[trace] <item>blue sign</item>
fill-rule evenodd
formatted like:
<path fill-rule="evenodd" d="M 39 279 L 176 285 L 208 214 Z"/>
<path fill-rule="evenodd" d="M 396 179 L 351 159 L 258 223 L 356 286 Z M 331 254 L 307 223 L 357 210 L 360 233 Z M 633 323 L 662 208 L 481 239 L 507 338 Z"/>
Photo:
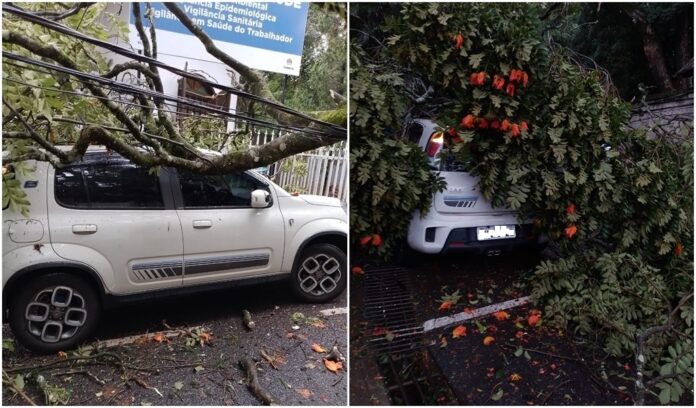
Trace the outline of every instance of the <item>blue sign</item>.
<path fill-rule="evenodd" d="M 302 2 L 190 2 L 192 3 L 176 3 L 210 38 L 217 42 L 232 43 L 267 50 L 300 56 L 302 55 L 304 36 L 309 4 Z M 156 29 L 192 35 L 162 3 L 152 3 L 154 21 Z M 131 12 L 129 24 L 134 24 L 134 18 Z M 141 11 L 146 10 L 145 4 L 141 3 Z"/>

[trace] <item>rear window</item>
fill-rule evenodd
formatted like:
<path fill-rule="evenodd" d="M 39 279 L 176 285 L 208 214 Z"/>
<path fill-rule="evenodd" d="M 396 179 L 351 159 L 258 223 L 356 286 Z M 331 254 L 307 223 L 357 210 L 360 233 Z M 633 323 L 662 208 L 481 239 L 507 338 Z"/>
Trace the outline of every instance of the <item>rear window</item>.
<path fill-rule="evenodd" d="M 164 205 L 158 175 L 149 173 L 148 169 L 127 162 L 117 163 L 99 163 L 71 166 L 61 169 L 56 169 L 55 182 L 55 191 L 56 201 L 64 207 L 84 209 L 164 209 Z"/>

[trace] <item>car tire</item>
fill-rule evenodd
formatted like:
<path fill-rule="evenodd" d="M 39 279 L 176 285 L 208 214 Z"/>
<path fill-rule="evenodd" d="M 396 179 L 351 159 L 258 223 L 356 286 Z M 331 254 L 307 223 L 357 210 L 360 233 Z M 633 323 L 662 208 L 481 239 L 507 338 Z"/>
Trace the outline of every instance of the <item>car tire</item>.
<path fill-rule="evenodd" d="M 298 258 L 291 276 L 291 285 L 295 294 L 304 301 L 315 303 L 326 302 L 333 299 L 343 292 L 347 284 L 347 262 L 345 252 L 331 244 L 317 244 L 304 249 Z"/>
<path fill-rule="evenodd" d="M 91 284 L 78 276 L 61 272 L 57 272 L 38 277 L 23 283 L 11 300 L 9 306 L 9 321 L 12 331 L 19 343 L 33 351 L 41 353 L 52 353 L 70 349 L 80 344 L 92 334 L 98 323 L 101 308 L 97 292 Z"/>

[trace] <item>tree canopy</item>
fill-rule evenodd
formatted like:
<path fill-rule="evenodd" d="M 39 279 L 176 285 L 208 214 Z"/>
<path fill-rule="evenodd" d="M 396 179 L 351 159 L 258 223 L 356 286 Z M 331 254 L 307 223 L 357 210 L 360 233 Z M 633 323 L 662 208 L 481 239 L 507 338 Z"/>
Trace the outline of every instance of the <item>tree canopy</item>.
<path fill-rule="evenodd" d="M 111 35 L 126 40 L 128 27 L 109 13 L 104 13 L 105 4 L 83 3 L 3 4 L 3 136 L 4 164 L 30 159 L 46 160 L 59 167 L 81 158 L 90 143 L 101 144 L 138 164 L 149 167 L 170 166 L 208 173 L 239 171 L 270 164 L 285 157 L 346 139 L 345 106 L 334 104 L 329 110 L 304 113 L 279 103 L 274 96 L 265 75 L 248 67 L 221 51 L 203 31 L 174 3 L 164 4 L 205 47 L 208 53 L 235 71 L 240 77 L 238 83 L 227 85 L 208 82 L 157 60 L 157 41 L 155 23 L 148 5 L 143 11 L 139 3 L 131 4 L 138 35 L 143 44 L 142 55 L 107 41 Z M 198 102 L 165 95 L 160 74 L 162 69 L 184 77 L 192 77 L 212 87 L 237 95 L 240 102 L 233 113 Z M 268 143 L 250 147 L 248 143 L 240 143 L 255 128 L 279 130 L 282 134 Z M 213 156 L 201 154 L 199 147 L 211 147 L 210 143 L 191 136 L 199 126 L 217 139 L 215 146 L 223 154 Z M 114 65 L 103 55 L 106 50 L 129 57 L 131 61 Z M 183 104 L 198 112 L 181 122 L 176 113 L 177 104 Z M 21 195 L 20 190 L 10 194 L 4 190 L 4 200 Z M 226 125 L 232 120 L 236 128 L 229 132 Z M 70 150 L 58 149 L 60 143 L 72 146 Z M 208 127 L 212 121 L 218 126 L 211 131 Z"/>

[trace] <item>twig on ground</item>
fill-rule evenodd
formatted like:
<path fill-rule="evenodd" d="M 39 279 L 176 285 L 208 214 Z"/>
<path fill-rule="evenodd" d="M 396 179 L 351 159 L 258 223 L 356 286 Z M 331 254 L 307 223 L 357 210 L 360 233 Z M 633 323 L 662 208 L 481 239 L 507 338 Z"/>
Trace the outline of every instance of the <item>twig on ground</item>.
<path fill-rule="evenodd" d="M 249 357 L 240 360 L 240 365 L 245 371 L 249 388 L 255 396 L 262 402 L 268 405 L 278 405 L 274 397 L 260 385 L 257 374 L 256 365 Z"/>
<path fill-rule="evenodd" d="M 101 385 L 105 385 L 106 383 L 105 381 L 98 378 L 97 376 L 86 370 L 69 370 L 69 371 L 53 373 L 52 375 L 55 376 L 60 376 L 71 375 L 80 374 L 84 375 L 88 377 L 97 383 Z"/>
<path fill-rule="evenodd" d="M 8 374 L 4 368 L 3 370 L 3 383 L 8 386 L 18 395 L 29 405 L 36 406 L 37 404 L 21 389 L 17 387 L 12 379 Z"/>

